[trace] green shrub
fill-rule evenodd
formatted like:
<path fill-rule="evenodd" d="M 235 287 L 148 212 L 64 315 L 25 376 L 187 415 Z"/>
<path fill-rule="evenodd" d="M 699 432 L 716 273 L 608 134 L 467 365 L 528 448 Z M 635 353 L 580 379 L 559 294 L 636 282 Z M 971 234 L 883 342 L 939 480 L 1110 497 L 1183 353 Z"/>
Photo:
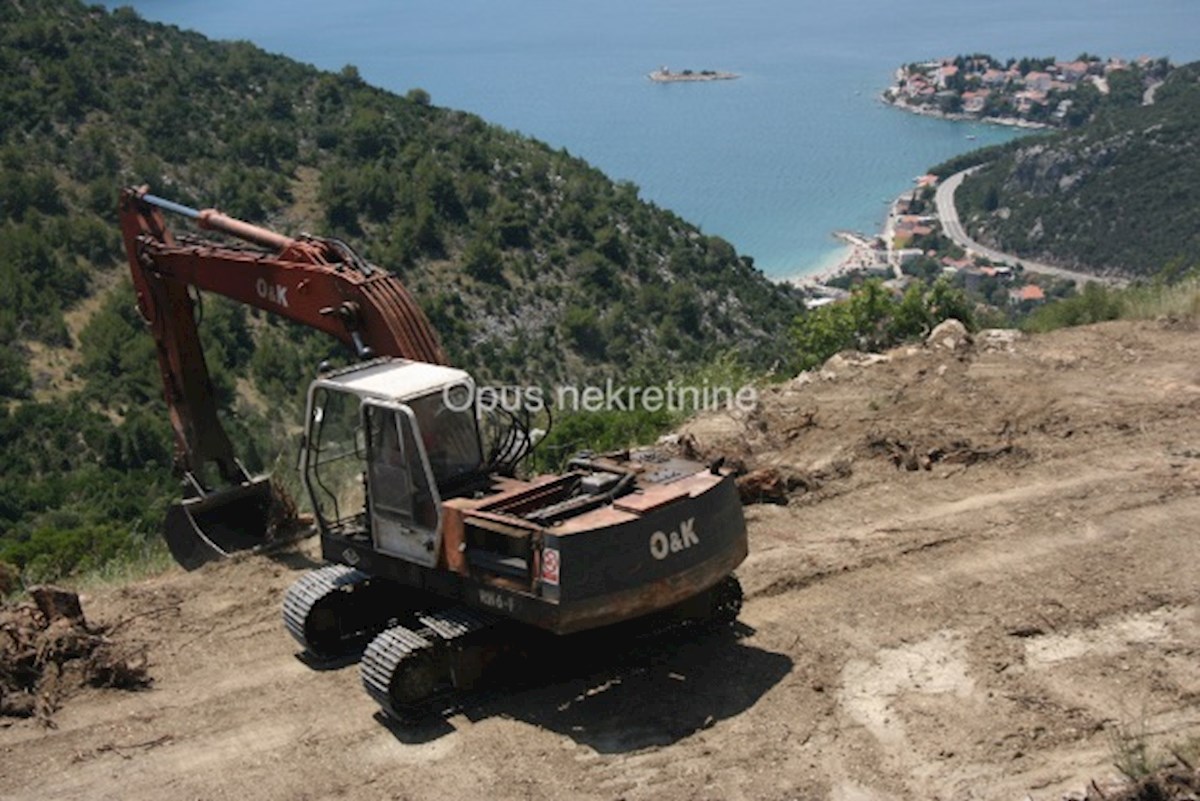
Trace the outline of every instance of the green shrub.
<path fill-rule="evenodd" d="M 1029 332 L 1047 332 L 1061 328 L 1119 319 L 1125 306 L 1126 296 L 1121 290 L 1112 289 L 1095 282 L 1087 283 L 1082 292 L 1074 296 L 1041 306 L 1032 312 L 1021 325 L 1022 329 Z"/>
<path fill-rule="evenodd" d="M 808 312 L 796 318 L 793 327 L 793 340 L 799 353 L 799 365 L 802 370 L 813 369 L 841 350 L 879 351 L 906 341 L 923 337 L 939 323 L 947 319 L 958 319 L 971 330 L 975 326 L 973 307 L 962 292 L 942 277 L 929 288 L 913 283 L 899 300 L 877 279 L 867 281 L 855 289 L 848 300 L 831 304 Z"/>

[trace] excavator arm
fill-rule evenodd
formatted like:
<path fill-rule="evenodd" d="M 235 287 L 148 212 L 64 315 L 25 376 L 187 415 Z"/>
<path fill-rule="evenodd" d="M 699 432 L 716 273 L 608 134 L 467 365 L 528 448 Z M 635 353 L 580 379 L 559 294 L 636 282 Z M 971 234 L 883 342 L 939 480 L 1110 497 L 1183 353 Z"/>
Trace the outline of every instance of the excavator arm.
<path fill-rule="evenodd" d="M 154 337 L 166 400 L 175 437 L 175 463 L 184 480 L 187 497 L 168 511 L 165 535 L 175 557 L 187 568 L 266 541 L 270 512 L 270 484 L 267 478 L 252 479 L 241 466 L 217 413 L 217 404 L 196 325 L 196 289 L 215 293 L 328 333 L 351 347 L 362 359 L 376 354 L 444 365 L 446 359 L 435 330 L 397 277 L 365 261 L 339 240 L 308 237 L 292 238 L 234 219 L 213 209 L 197 210 L 151 195 L 145 187 L 123 190 L 119 205 L 120 223 L 140 313 Z M 235 243 L 191 237 L 177 239 L 165 224 L 164 209 L 194 219 L 201 229 L 219 232 L 242 241 Z M 209 464 L 216 467 L 221 484 L 206 475 Z"/>

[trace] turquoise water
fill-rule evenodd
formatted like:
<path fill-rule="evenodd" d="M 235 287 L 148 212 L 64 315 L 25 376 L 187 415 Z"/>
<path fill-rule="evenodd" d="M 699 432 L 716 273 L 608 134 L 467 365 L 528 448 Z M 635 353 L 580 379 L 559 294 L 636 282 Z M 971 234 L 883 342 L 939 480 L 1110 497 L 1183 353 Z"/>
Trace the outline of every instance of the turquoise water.
<path fill-rule="evenodd" d="M 311 0 L 205 1 L 132 0 L 143 17 L 191 28 L 218 39 L 247 39 L 267 49 L 332 70 L 353 63 L 370 83 L 402 93 L 415 86 L 429 90 L 436 104 L 467 110 L 585 158 L 615 178 L 636 182 L 644 197 L 729 240 L 770 275 L 781 278 L 813 271 L 841 251 L 831 232 L 839 228 L 875 230 L 883 219 L 886 201 L 904 190 L 924 169 L 957 153 L 1018 135 L 1010 129 L 921 118 L 884 107 L 875 99 L 900 63 L 963 52 L 1071 57 L 1083 51 L 1117 56 L 1168 55 L 1180 63 L 1200 58 L 1200 4 L 1193 0 L 1056 2 L 1021 0 L 819 3 L 802 0 L 619 0 L 586 4 L 547 0 L 344 0 L 334 3 Z M 740 80 L 702 84 L 655 85 L 644 76 L 660 66 L 738 71 Z"/>

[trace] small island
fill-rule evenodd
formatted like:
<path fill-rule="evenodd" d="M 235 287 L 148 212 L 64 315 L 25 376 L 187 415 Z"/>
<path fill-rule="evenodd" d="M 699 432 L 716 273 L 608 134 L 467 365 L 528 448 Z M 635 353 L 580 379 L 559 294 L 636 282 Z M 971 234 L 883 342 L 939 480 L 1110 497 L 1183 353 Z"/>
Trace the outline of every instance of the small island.
<path fill-rule="evenodd" d="M 1144 57 L 1131 61 L 1111 57 L 1107 60 L 1085 53 L 1070 62 L 1057 61 L 1054 57 L 1012 59 L 1002 62 L 986 54 L 964 55 L 905 65 L 897 70 L 894 83 L 881 95 L 884 102 L 911 112 L 954 119 L 978 120 L 1022 127 L 1077 127 L 1093 117 L 1100 107 L 1125 107 L 1153 103 L 1154 91 L 1172 69 L 1169 59 Z"/>
<path fill-rule="evenodd" d="M 662 83 L 685 82 L 698 82 L 722 80 L 732 80 L 741 77 L 736 73 L 707 70 L 695 71 L 688 69 L 678 72 L 673 72 L 664 66 L 652 72 L 648 76 L 651 81 Z"/>

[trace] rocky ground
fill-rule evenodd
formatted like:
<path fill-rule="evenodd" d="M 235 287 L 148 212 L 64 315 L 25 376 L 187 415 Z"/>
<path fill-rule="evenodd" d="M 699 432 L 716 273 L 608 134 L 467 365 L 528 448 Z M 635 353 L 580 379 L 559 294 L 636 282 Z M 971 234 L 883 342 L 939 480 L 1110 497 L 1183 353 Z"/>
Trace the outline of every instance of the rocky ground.
<path fill-rule="evenodd" d="M 278 618 L 282 592 L 311 563 L 311 547 L 273 558 L 252 558 L 92 593 L 83 599 L 91 621 L 120 622 L 123 639 L 148 644 L 150 688 L 132 692 L 84 685 L 47 718 L 0 718 L 0 797 L 17 799 L 322 798 L 841 799 L 1049 799 L 1115 796 L 1119 772 L 1176 752 L 1185 759 L 1200 740 L 1200 577 L 1200 336 L 1188 325 L 1164 322 L 1107 324 L 1016 341 L 1009 335 L 946 338 L 879 357 L 836 357 L 823 369 L 767 391 L 759 411 L 745 418 L 717 415 L 694 421 L 681 433 L 681 447 L 740 460 L 757 474 L 750 520 L 751 555 L 739 572 L 748 594 L 738 630 L 597 662 L 594 669 L 563 675 L 552 663 L 523 690 L 477 698 L 443 723 L 405 730 L 385 723 L 361 689 L 354 664 L 315 671 L 302 662 Z"/>

